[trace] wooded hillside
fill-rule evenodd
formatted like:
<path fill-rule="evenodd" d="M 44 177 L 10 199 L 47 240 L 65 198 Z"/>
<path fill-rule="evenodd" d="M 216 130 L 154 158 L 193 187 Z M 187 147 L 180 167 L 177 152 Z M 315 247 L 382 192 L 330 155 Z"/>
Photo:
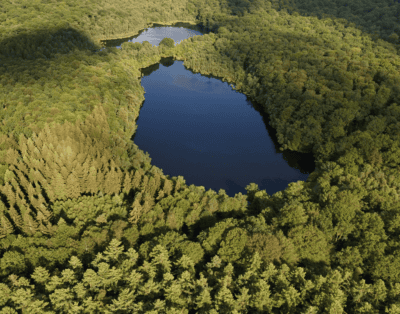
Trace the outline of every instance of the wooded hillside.
<path fill-rule="evenodd" d="M 400 3 L 391 1 L 339 1 L 191 0 L 187 1 L 67 0 L 11 0 L 0 3 L 0 218 L 0 313 L 390 313 L 400 313 L 400 147 L 400 71 L 398 14 Z M 269 195 L 249 181 L 246 194 L 229 197 L 222 189 L 218 192 L 187 184 L 182 176 L 170 178 L 151 163 L 151 158 L 131 141 L 144 98 L 139 69 L 171 56 L 184 61 L 184 66 L 201 73 L 219 76 L 262 105 L 269 115 L 282 149 L 313 153 L 318 167 L 307 180 L 291 183 L 286 190 Z M 109 48 L 99 52 L 100 40 L 132 36 L 151 23 L 172 24 L 176 21 L 200 23 L 213 33 L 191 37 L 174 46 L 167 39 L 157 47 L 148 43 L 124 43 L 121 49 Z"/>

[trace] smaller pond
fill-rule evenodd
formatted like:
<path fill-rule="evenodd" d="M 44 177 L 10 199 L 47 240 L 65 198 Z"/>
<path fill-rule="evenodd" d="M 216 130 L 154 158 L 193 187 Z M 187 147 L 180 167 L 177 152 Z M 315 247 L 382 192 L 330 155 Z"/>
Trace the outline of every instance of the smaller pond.
<path fill-rule="evenodd" d="M 210 32 L 208 29 L 200 25 L 193 25 L 186 23 L 179 22 L 172 25 L 174 26 L 165 26 L 161 24 L 154 23 L 146 29 L 140 30 L 138 34 L 134 36 L 119 39 L 102 41 L 101 43 L 103 47 L 115 47 L 121 49 L 122 43 L 127 42 L 138 42 L 142 43 L 145 41 L 147 41 L 153 45 L 157 46 L 164 38 L 172 38 L 175 42 L 175 46 L 185 39 L 198 35 L 206 34 Z M 104 48 L 100 49 L 103 50 Z"/>
<path fill-rule="evenodd" d="M 258 104 L 249 100 L 245 95 L 234 90 L 227 82 L 223 82 L 222 78 L 194 73 L 183 65 L 183 61 L 176 61 L 172 58 L 163 58 L 160 63 L 141 70 L 142 74 L 141 83 L 145 90 L 145 99 L 137 121 L 138 129 L 132 138 L 141 150 L 149 153 L 153 164 L 163 170 L 164 174 L 172 176 L 182 175 L 188 185 L 193 184 L 217 191 L 223 188 L 230 197 L 238 193 L 247 194 L 245 187 L 252 182 L 258 184 L 259 188 L 271 195 L 286 188 L 288 184 L 299 180 L 306 181 L 310 173 L 315 170 L 313 155 L 288 151 L 280 152 L 275 130 L 269 125 L 269 119 Z M 200 28 L 186 25 L 191 28 L 173 27 L 159 27 L 155 25 L 136 36 L 123 40 L 106 42 L 107 47 L 119 47 L 124 41 L 139 42 L 147 41 L 156 46 L 165 36 L 174 39 L 175 43 L 195 35 L 201 35 Z"/>

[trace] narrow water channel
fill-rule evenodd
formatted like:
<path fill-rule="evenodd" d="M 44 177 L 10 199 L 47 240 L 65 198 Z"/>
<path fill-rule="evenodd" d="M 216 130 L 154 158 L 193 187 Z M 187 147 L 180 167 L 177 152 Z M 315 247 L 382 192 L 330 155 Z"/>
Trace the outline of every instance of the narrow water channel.
<path fill-rule="evenodd" d="M 176 61 L 172 58 L 163 58 L 160 62 L 142 70 L 141 83 L 145 91 L 145 100 L 137 120 L 138 128 L 132 139 L 141 150 L 148 152 L 152 160 L 152 164 L 162 169 L 165 175 L 175 176 L 182 175 L 188 185 L 193 184 L 217 191 L 223 188 L 230 197 L 238 193 L 247 194 L 245 187 L 252 182 L 258 184 L 259 188 L 271 195 L 286 188 L 290 182 L 306 181 L 310 173 L 315 170 L 313 155 L 288 151 L 280 152 L 275 130 L 270 127 L 268 117 L 257 103 L 248 99 L 246 95 L 233 90 L 231 86 L 217 77 L 195 73 L 185 67 L 182 61 Z M 176 44 L 183 39 L 202 34 L 200 27 L 178 25 L 161 27 L 156 24 L 133 37 L 105 42 L 105 46 L 119 48 L 124 41 L 136 42 L 147 41 L 157 46 L 164 37 L 172 38 Z"/>

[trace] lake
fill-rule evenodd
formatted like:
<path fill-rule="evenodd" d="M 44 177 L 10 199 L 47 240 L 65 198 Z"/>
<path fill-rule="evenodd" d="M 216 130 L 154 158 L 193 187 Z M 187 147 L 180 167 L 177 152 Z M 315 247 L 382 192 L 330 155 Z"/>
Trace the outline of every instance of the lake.
<path fill-rule="evenodd" d="M 288 151 L 280 152 L 275 130 L 269 125 L 269 117 L 255 101 L 248 99 L 246 95 L 236 91 L 226 82 L 217 77 L 195 73 L 185 67 L 182 62 L 172 58 L 162 58 L 160 63 L 141 69 L 142 73 L 141 83 L 145 91 L 145 99 L 137 122 L 138 128 L 132 139 L 141 150 L 148 152 L 152 160 L 152 164 L 162 169 L 165 175 L 175 176 L 182 175 L 188 185 L 193 184 L 217 191 L 224 189 L 227 195 L 233 196 L 238 193 L 247 194 L 245 187 L 252 182 L 258 184 L 259 188 L 271 195 L 286 188 L 290 182 L 306 181 L 309 174 L 315 170 L 313 155 Z M 163 38 L 168 37 L 175 41 L 175 45 L 185 38 L 206 33 L 201 27 L 182 23 L 171 26 L 164 26 L 156 24 L 142 31 L 136 36 L 124 39 L 107 41 L 102 44 L 107 47 L 120 47 L 123 42 L 140 42 L 147 41 L 157 46 Z"/>

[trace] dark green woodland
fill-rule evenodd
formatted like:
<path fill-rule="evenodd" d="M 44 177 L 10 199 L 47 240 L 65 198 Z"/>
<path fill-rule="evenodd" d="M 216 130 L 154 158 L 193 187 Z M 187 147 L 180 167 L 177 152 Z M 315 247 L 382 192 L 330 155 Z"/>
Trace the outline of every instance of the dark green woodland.
<path fill-rule="evenodd" d="M 377 313 L 400 314 L 400 1 L 387 0 L 1 0 L 0 5 L 0 313 L 145 313 L 186 314 L 249 313 L 304 314 Z M 187 184 L 182 176 L 169 177 L 151 163 L 150 157 L 131 141 L 144 98 L 139 69 L 161 61 L 161 57 L 174 57 L 193 71 L 218 76 L 264 106 L 283 150 L 313 153 L 317 167 L 307 180 L 291 183 L 285 190 L 269 195 L 249 181 L 246 195 L 227 196 L 223 189 L 218 192 Z M 121 49 L 109 48 L 99 51 L 103 40 L 133 36 L 152 23 L 171 25 L 176 22 L 200 24 L 213 32 L 187 39 L 176 45 L 166 38 L 157 47 L 148 43 L 124 43 Z"/>

